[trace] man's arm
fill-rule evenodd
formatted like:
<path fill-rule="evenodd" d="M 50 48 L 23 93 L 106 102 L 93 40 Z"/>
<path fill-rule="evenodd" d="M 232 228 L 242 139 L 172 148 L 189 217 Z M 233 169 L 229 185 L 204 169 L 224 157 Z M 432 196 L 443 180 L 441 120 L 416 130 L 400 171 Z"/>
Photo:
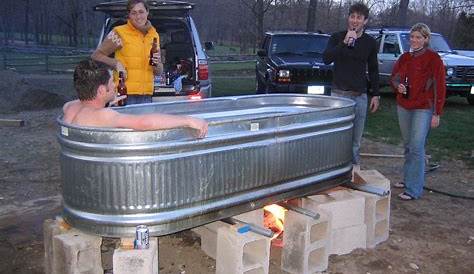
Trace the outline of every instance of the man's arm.
<path fill-rule="evenodd" d="M 104 63 L 118 71 L 122 71 L 126 74 L 125 67 L 117 60 L 113 58 L 109 57 L 109 56 L 122 47 L 122 42 L 120 36 L 116 32 L 112 30 L 103 41 L 99 46 L 93 53 L 91 57 L 93 60 Z"/>
<path fill-rule="evenodd" d="M 185 128 L 189 128 L 197 130 L 197 137 L 202 138 L 206 136 L 208 128 L 208 123 L 204 120 L 187 116 L 160 114 L 151 114 L 137 115 L 123 114 L 111 109 L 104 109 L 103 111 L 102 122 L 109 127 L 124 128 L 128 128 L 136 130 L 157 130 L 162 129 Z"/>
<path fill-rule="evenodd" d="M 341 50 L 343 49 L 345 45 L 343 41 L 338 41 L 337 34 L 333 34 L 330 38 L 328 42 L 327 46 L 324 52 L 323 53 L 323 60 L 325 64 L 329 64 L 333 62 L 337 56 L 341 54 Z"/>

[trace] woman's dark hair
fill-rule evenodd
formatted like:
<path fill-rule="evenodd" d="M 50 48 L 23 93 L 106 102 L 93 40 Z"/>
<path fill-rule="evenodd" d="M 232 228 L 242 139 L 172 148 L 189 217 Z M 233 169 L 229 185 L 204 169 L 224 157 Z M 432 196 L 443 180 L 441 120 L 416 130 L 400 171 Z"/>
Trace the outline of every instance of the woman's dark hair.
<path fill-rule="evenodd" d="M 349 15 L 355 13 L 357 13 L 362 15 L 366 18 L 364 19 L 368 19 L 369 15 L 369 10 L 367 6 L 363 3 L 361 1 L 350 6 L 349 11 Z"/>
<path fill-rule="evenodd" d="M 75 69 L 73 77 L 74 82 L 74 86 L 76 90 L 78 97 L 81 101 L 93 100 L 97 95 L 97 91 L 100 85 L 107 85 L 111 77 L 111 72 L 105 64 L 93 61 L 92 59 L 87 59 L 79 62 Z"/>
<path fill-rule="evenodd" d="M 149 7 L 146 1 L 147 0 L 128 0 L 127 7 L 127 12 L 130 13 L 130 12 L 133 8 L 136 5 L 140 3 L 142 3 L 147 11 L 149 11 Z"/>

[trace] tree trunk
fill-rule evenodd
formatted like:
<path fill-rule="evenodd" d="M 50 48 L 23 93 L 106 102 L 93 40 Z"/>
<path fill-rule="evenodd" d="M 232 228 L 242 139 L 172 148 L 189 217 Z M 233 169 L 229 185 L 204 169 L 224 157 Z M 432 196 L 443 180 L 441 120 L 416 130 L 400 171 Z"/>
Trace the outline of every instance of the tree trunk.
<path fill-rule="evenodd" d="M 318 0 L 310 0 L 309 5 L 307 16 L 307 18 L 306 31 L 310 32 L 314 32 L 316 29 L 316 13 L 318 4 Z"/>
<path fill-rule="evenodd" d="M 256 11 L 256 17 L 257 23 L 256 21 L 257 27 L 256 44 L 259 45 L 262 43 L 264 34 L 264 16 L 265 12 L 264 7 L 264 0 L 257 0 Z"/>
<path fill-rule="evenodd" d="M 398 16 L 398 26 L 406 26 L 407 22 L 407 16 L 409 0 L 400 0 Z"/>
<path fill-rule="evenodd" d="M 24 23 L 24 41 L 27 46 L 29 43 L 28 35 L 29 33 L 29 18 L 30 4 L 29 0 L 25 0 L 25 6 Z"/>

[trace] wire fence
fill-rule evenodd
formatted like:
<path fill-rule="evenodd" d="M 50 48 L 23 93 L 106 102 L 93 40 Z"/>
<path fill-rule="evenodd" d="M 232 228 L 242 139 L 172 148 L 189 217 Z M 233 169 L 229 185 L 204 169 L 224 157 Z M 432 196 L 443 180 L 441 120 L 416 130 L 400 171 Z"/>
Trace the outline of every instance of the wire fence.
<path fill-rule="evenodd" d="M 17 55 L 10 55 L 7 53 L 2 53 L 1 70 L 13 70 L 20 73 L 43 73 L 47 74 L 62 73 L 72 73 L 76 64 L 82 60 L 90 57 L 90 54 L 78 55 L 51 55 L 47 54 L 41 55 L 26 56 L 22 57 Z M 235 64 L 251 62 L 255 60 L 255 55 L 239 55 L 229 55 L 209 56 L 209 62 L 212 64 Z"/>

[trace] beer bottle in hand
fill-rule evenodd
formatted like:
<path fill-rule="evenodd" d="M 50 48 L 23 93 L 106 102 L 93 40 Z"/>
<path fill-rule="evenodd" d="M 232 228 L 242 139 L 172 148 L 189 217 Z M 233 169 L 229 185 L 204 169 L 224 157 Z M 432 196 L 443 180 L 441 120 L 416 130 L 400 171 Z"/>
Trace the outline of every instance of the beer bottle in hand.
<path fill-rule="evenodd" d="M 406 75 L 405 78 L 403 85 L 405 86 L 405 92 L 401 95 L 405 98 L 408 99 L 409 97 L 409 88 L 410 90 L 409 85 L 408 78 Z"/>
<path fill-rule="evenodd" d="M 355 45 L 355 43 L 356 39 L 351 37 L 348 39 L 348 43 L 347 45 L 349 49 L 354 49 Z M 353 28 L 352 31 L 355 31 L 355 28 Z"/>
<path fill-rule="evenodd" d="M 153 41 L 152 46 L 150 50 L 149 65 L 153 66 L 157 66 L 157 65 L 153 58 L 156 53 L 157 55 L 158 51 L 158 47 L 157 38 L 153 38 Z"/>
<path fill-rule="evenodd" d="M 127 88 L 125 84 L 124 74 L 121 70 L 119 73 L 119 80 L 117 88 L 117 95 L 120 96 L 127 95 Z M 126 98 L 119 101 L 118 102 L 118 106 L 125 106 L 126 104 Z"/>

